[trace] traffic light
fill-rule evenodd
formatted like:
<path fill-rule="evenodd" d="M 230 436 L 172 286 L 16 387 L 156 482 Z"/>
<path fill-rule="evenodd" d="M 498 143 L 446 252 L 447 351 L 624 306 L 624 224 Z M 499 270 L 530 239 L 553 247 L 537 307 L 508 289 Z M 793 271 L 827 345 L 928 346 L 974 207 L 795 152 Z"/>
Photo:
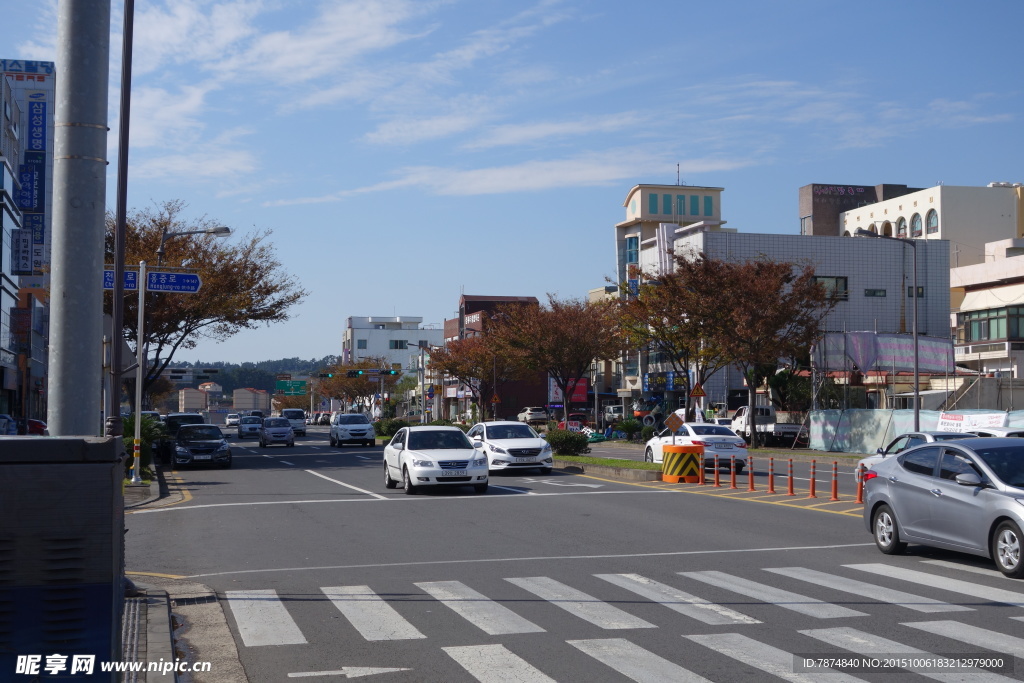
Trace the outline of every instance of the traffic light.
<path fill-rule="evenodd" d="M 379 372 L 382 375 L 395 375 L 399 372 L 393 369 L 380 369 Z"/>
<path fill-rule="evenodd" d="M 321 378 L 331 378 L 333 377 L 333 373 L 319 373 L 318 377 Z"/>
<path fill-rule="evenodd" d="M 348 378 L 353 378 L 358 377 L 361 373 L 361 371 L 352 370 L 348 370 L 346 374 Z"/>

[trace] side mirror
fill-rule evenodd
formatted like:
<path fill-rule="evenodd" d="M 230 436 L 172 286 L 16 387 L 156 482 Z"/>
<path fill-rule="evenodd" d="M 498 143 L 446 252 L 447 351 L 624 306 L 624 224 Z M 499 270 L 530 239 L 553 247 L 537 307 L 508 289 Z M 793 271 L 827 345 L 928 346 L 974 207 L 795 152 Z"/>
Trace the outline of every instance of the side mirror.
<path fill-rule="evenodd" d="M 982 485 L 982 480 L 976 473 L 968 472 L 956 475 L 955 480 L 958 485 L 976 487 Z"/>
<path fill-rule="evenodd" d="M 885 457 L 885 453 L 883 448 L 879 448 L 876 450 L 876 454 L 882 456 L 883 458 Z"/>

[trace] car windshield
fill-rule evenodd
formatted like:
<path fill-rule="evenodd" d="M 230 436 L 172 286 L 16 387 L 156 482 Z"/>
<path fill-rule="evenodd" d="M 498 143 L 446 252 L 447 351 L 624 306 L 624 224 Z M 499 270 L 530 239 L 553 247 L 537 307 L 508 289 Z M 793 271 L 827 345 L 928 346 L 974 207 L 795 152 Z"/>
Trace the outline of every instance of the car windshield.
<path fill-rule="evenodd" d="M 729 429 L 725 427 L 714 425 L 694 425 L 689 427 L 695 435 L 731 436 L 736 436 L 736 434 Z"/>
<path fill-rule="evenodd" d="M 1011 486 L 1024 487 L 1024 446 L 998 446 L 986 448 L 982 447 L 974 448 L 974 452 L 987 464 L 1001 481 Z"/>
<path fill-rule="evenodd" d="M 300 410 L 283 410 L 281 413 L 281 417 L 289 419 L 304 419 L 305 415 L 304 411 Z"/>
<path fill-rule="evenodd" d="M 178 433 L 181 440 L 221 440 L 223 436 L 219 428 L 215 426 L 201 425 L 185 425 L 180 428 Z"/>
<path fill-rule="evenodd" d="M 263 421 L 263 425 L 266 427 L 290 427 L 290 422 L 285 418 L 270 418 Z"/>
<path fill-rule="evenodd" d="M 362 424 L 369 424 L 369 420 L 365 415 L 359 414 L 354 414 L 352 415 L 343 415 L 338 417 L 338 424 L 345 424 L 349 425 Z"/>
<path fill-rule="evenodd" d="M 529 425 L 523 424 L 511 424 L 507 425 L 495 425 L 486 427 L 487 438 L 492 439 L 519 439 L 538 438 L 537 434 Z"/>
<path fill-rule="evenodd" d="M 472 449 L 473 447 L 463 432 L 452 430 L 431 430 L 410 432 L 408 440 L 408 448 L 412 450 L 435 450 L 458 449 Z"/>
<path fill-rule="evenodd" d="M 241 424 L 260 424 L 262 421 L 262 419 L 257 417 L 243 417 L 240 421 Z"/>

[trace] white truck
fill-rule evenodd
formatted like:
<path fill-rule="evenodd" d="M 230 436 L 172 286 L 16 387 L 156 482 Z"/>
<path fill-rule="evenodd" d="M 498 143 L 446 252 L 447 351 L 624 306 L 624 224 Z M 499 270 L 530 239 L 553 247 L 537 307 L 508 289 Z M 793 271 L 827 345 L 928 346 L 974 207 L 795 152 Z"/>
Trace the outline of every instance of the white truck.
<path fill-rule="evenodd" d="M 756 428 L 762 442 L 767 444 L 776 443 L 791 446 L 801 430 L 801 424 L 779 422 L 774 406 L 757 406 Z M 750 424 L 748 406 L 742 406 L 735 413 L 732 420 L 731 429 L 741 436 L 750 441 Z"/>

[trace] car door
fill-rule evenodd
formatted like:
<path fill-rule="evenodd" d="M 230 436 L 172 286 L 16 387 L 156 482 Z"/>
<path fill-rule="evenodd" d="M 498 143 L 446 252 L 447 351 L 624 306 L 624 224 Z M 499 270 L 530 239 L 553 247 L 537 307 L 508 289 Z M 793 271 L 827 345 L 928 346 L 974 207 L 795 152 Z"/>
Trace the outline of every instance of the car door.
<path fill-rule="evenodd" d="M 931 488 L 931 522 L 934 539 L 973 551 L 983 551 L 987 547 L 989 524 L 984 514 L 985 498 L 988 494 L 987 489 L 981 486 L 963 486 L 956 483 L 955 478 L 958 474 L 973 473 L 985 480 L 983 472 L 966 452 L 952 446 L 944 446 L 940 457 L 938 477 Z"/>
<path fill-rule="evenodd" d="M 925 446 L 907 451 L 898 457 L 898 466 L 889 470 L 888 480 L 890 492 L 890 498 L 904 535 L 928 539 L 932 538 L 933 531 L 931 499 L 934 495 L 929 491 L 935 486 L 936 480 L 935 474 L 941 450 L 941 446 Z"/>
<path fill-rule="evenodd" d="M 392 476 L 396 479 L 400 478 L 401 469 L 401 465 L 399 461 L 401 449 L 403 449 L 407 431 L 401 428 L 385 448 L 385 460 L 392 472 Z"/>

